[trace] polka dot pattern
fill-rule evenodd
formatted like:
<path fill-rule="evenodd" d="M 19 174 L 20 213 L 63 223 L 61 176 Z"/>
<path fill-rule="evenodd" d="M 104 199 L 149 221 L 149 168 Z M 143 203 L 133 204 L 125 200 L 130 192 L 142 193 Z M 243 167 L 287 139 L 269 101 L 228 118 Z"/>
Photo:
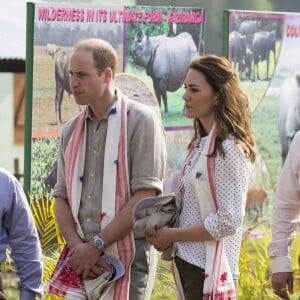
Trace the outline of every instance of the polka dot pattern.
<path fill-rule="evenodd" d="M 218 209 L 216 213 L 211 213 L 205 219 L 201 221 L 198 201 L 191 184 L 191 172 L 199 158 L 203 150 L 204 145 L 207 138 L 205 137 L 198 141 L 197 145 L 191 154 L 190 158 L 185 167 L 183 178 L 184 191 L 182 209 L 180 217 L 180 227 L 186 227 L 204 221 L 204 225 L 207 231 L 217 240 L 223 239 L 227 256 L 234 278 L 238 278 L 238 262 L 243 229 L 242 228 L 243 220 L 245 213 L 245 204 L 251 169 L 251 165 L 240 146 L 235 143 L 233 138 L 226 139 L 223 143 L 225 154 L 224 158 L 218 154 L 215 159 L 215 172 L 214 176 Z M 205 268 L 205 247 L 203 242 L 176 242 L 177 255 L 186 261 L 202 268 Z"/>

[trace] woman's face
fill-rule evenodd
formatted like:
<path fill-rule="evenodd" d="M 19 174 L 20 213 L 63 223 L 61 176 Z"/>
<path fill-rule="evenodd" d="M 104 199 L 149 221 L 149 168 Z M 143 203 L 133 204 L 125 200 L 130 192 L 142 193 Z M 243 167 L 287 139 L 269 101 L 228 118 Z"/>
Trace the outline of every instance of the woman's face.
<path fill-rule="evenodd" d="M 189 118 L 198 118 L 201 122 L 212 121 L 214 120 L 214 115 L 215 107 L 217 103 L 217 99 L 218 93 L 213 91 L 212 87 L 208 83 L 204 74 L 198 71 L 191 69 L 190 68 L 185 78 L 184 85 L 185 91 L 183 97 L 184 102 L 185 100 L 185 115 Z"/>

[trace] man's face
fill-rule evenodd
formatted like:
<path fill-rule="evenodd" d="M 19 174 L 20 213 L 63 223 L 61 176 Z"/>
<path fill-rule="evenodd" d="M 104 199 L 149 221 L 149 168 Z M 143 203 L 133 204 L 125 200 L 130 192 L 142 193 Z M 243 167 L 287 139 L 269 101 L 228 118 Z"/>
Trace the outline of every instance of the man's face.
<path fill-rule="evenodd" d="M 106 86 L 104 79 L 104 72 L 100 75 L 99 75 L 94 62 L 92 51 L 88 50 L 78 49 L 72 55 L 70 61 L 69 71 L 70 79 L 70 86 L 73 94 L 75 98 L 77 104 L 84 105 L 90 104 L 91 105 L 100 100 L 100 102 L 104 93 Z"/>

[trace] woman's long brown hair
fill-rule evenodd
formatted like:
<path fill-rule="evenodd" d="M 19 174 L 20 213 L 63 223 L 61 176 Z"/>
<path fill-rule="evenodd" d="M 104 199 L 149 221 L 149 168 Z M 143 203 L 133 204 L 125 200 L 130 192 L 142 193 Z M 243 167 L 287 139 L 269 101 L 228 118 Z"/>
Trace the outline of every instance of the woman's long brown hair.
<path fill-rule="evenodd" d="M 254 148 L 255 143 L 251 125 L 252 119 L 247 96 L 241 88 L 239 78 L 233 70 L 230 62 L 225 57 L 221 57 L 214 55 L 199 55 L 192 60 L 189 68 L 195 70 L 204 74 L 208 83 L 218 95 L 218 99 L 215 111 L 215 120 L 217 128 L 217 135 L 215 144 L 215 148 L 212 155 L 216 155 L 218 151 L 223 157 L 225 154 L 222 144 L 223 141 L 230 135 L 234 136 L 237 143 L 241 145 L 251 162 L 255 162 L 256 154 Z M 189 146 L 194 143 L 196 139 L 207 134 L 204 129 L 199 119 L 194 119 L 194 135 Z"/>

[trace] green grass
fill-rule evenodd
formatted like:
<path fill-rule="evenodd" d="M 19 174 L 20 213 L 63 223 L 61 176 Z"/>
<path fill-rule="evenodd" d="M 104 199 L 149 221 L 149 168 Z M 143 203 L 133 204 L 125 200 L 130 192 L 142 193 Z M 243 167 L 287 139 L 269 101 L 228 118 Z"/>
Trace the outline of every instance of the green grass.
<path fill-rule="evenodd" d="M 279 141 L 278 128 L 278 102 L 276 98 L 272 97 L 265 97 L 259 106 L 253 114 L 253 126 L 256 138 L 258 148 L 269 170 L 271 176 L 271 180 L 274 186 L 275 186 L 278 180 L 280 174 L 281 168 L 281 150 Z"/>

